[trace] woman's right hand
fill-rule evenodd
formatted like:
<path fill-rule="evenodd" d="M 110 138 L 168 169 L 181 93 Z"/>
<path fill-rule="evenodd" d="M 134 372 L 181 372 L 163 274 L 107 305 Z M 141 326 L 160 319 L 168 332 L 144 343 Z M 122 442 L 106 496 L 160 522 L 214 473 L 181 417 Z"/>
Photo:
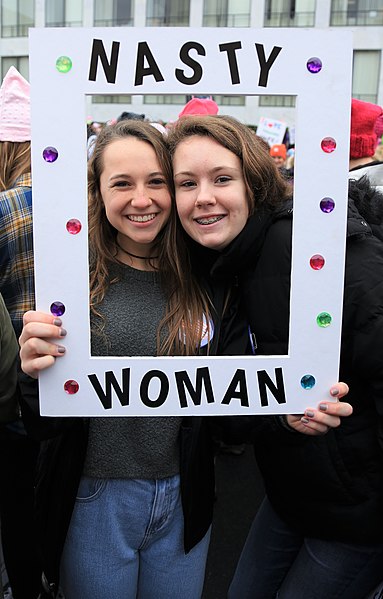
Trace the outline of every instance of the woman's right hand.
<path fill-rule="evenodd" d="M 65 352 L 65 347 L 52 341 L 54 339 L 62 339 L 66 334 L 66 330 L 62 328 L 62 320 L 47 313 L 35 311 L 27 311 L 23 317 L 23 329 L 19 339 L 20 347 L 21 369 L 27 374 L 33 378 L 38 378 L 39 372 L 53 365 L 56 358 L 62 356 Z"/>

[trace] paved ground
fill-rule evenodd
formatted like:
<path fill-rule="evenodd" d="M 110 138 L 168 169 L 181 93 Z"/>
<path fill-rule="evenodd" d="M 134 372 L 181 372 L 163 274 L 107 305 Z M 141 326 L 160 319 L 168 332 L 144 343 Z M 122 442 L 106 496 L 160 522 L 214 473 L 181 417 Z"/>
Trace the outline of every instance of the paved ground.
<path fill-rule="evenodd" d="M 235 566 L 254 515 L 263 497 L 263 486 L 255 462 L 251 446 L 246 446 L 245 452 L 240 456 L 218 454 L 216 461 L 217 497 L 213 522 L 212 537 L 209 553 L 203 599 L 225 599 L 228 587 L 234 571 Z"/>

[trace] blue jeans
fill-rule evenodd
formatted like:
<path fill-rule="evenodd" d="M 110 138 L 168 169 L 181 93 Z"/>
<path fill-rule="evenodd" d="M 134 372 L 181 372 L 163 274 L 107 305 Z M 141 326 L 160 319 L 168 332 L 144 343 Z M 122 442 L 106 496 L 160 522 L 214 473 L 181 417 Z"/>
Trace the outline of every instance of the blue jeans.
<path fill-rule="evenodd" d="M 238 564 L 228 595 L 229 599 L 362 599 L 383 579 L 383 544 L 367 546 L 303 537 L 297 533 L 277 515 L 266 498 L 256 516 L 249 533 Z"/>
<path fill-rule="evenodd" d="M 210 529 L 205 537 L 186 555 L 183 546 L 184 522 L 180 494 L 180 476 L 159 480 L 109 479 L 82 478 L 61 561 L 61 584 L 66 599 L 199 599 L 202 593 L 210 535 Z"/>

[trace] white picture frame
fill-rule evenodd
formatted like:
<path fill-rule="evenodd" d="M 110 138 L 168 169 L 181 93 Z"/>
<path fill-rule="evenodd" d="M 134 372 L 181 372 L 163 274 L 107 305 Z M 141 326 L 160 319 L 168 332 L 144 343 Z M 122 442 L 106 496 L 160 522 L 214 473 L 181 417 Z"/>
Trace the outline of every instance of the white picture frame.
<path fill-rule="evenodd" d="M 120 28 L 47 28 L 30 30 L 30 58 L 34 242 L 36 277 L 36 303 L 39 310 L 50 311 L 52 303 L 60 302 L 66 307 L 62 319 L 68 334 L 64 341 L 67 353 L 39 377 L 41 414 L 52 416 L 150 416 L 262 414 L 299 413 L 329 396 L 330 386 L 338 380 L 343 290 L 347 203 L 352 56 L 351 34 L 346 31 L 227 28 Z M 87 222 L 86 123 L 86 96 L 97 94 L 179 94 L 296 95 L 294 209 L 290 333 L 288 354 L 283 356 L 186 357 L 91 357 L 90 343 Z M 319 254 L 325 258 L 324 267 L 316 271 L 310 265 L 311 257 Z M 67 223 L 74 218 L 82 224 L 79 234 L 68 233 Z M 329 326 L 317 326 L 317 316 L 328 313 Z M 327 145 L 328 152 L 321 147 L 328 138 L 335 140 L 335 147 Z M 104 391 L 99 395 L 91 381 L 97 380 Z M 316 383 L 312 386 L 303 384 L 309 374 Z M 50 148 L 57 149 L 57 160 L 47 161 L 46 156 L 55 157 Z"/>

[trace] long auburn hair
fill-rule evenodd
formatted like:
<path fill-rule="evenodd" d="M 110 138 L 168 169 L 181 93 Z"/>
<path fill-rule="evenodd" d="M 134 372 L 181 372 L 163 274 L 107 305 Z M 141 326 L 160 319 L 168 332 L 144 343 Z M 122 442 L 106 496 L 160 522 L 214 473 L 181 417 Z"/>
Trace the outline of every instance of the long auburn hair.
<path fill-rule="evenodd" d="M 160 355 L 192 355 L 197 353 L 201 340 L 203 315 L 209 320 L 209 301 L 192 275 L 187 252 L 182 239 L 177 230 L 177 219 L 174 198 L 174 187 L 170 157 L 162 134 L 148 122 L 129 120 L 125 120 L 113 125 L 105 127 L 99 134 L 95 143 L 93 154 L 88 164 L 88 211 L 90 262 L 90 304 L 92 312 L 99 316 L 98 307 L 103 301 L 107 288 L 117 280 L 111 280 L 109 269 L 111 263 L 118 263 L 116 242 L 117 230 L 108 222 L 100 189 L 100 179 L 103 169 L 104 150 L 115 141 L 129 137 L 136 138 L 150 145 L 155 152 L 172 198 L 172 207 L 169 220 L 158 235 L 153 246 L 153 254 L 158 257 L 156 264 L 151 263 L 151 267 L 159 272 L 167 300 L 166 313 L 159 326 L 157 334 L 157 350 Z"/>
<path fill-rule="evenodd" d="M 290 186 L 284 179 L 269 153 L 267 143 L 253 132 L 248 126 L 229 116 L 223 115 L 210 115 L 206 116 L 193 116 L 181 117 L 170 130 L 167 140 L 168 146 L 172 159 L 179 143 L 194 135 L 211 138 L 236 155 L 241 161 L 242 171 L 247 192 L 249 207 L 249 215 L 253 215 L 262 204 L 271 208 L 278 206 L 293 194 Z"/>
<path fill-rule="evenodd" d="M 31 142 L 29 141 L 22 142 L 0 141 L 0 191 L 4 191 L 12 188 L 19 177 L 27 173 L 31 172 Z"/>

